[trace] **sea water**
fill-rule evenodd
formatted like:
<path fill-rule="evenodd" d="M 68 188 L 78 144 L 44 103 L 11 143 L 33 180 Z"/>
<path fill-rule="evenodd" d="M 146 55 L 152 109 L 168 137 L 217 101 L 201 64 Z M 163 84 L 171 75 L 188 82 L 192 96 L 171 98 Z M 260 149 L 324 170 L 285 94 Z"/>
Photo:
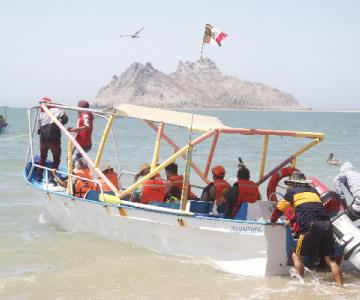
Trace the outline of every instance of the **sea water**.
<path fill-rule="evenodd" d="M 43 194 L 25 184 L 22 174 L 28 149 L 28 123 L 25 109 L 8 109 L 9 127 L 5 133 L 0 134 L 0 299 L 280 299 L 360 299 L 360 272 L 345 273 L 345 290 L 335 287 L 331 274 L 308 271 L 304 280 L 298 278 L 293 272 L 287 276 L 278 276 L 259 278 L 232 275 L 218 270 L 207 260 L 164 255 L 133 245 L 105 239 L 90 234 L 64 231 L 55 225 L 44 222 L 42 200 Z M 325 112 L 276 112 L 224 110 L 196 111 L 218 117 L 228 126 L 245 128 L 276 129 L 321 132 L 325 134 L 325 139 L 317 146 L 311 149 L 299 158 L 297 166 L 307 175 L 316 177 L 332 188 L 332 178 L 339 172 L 339 166 L 327 165 L 326 160 L 331 151 L 340 162 L 350 161 L 360 170 L 359 142 L 360 132 L 359 113 Z M 114 133 L 118 148 L 119 164 L 110 138 L 105 150 L 103 162 L 111 162 L 117 171 L 126 170 L 135 173 L 143 162 L 150 162 L 154 144 L 154 131 L 141 122 L 121 119 L 115 121 Z M 241 157 L 250 169 L 253 181 L 258 179 L 263 138 L 254 136 L 243 137 L 223 134 L 220 138 L 212 163 L 224 165 L 227 171 L 227 179 L 232 182 L 236 176 L 237 157 Z M 266 172 L 311 140 L 280 137 L 270 137 Z M 201 168 L 205 166 L 212 139 L 194 148 L 193 158 Z M 187 142 L 188 136 L 178 128 L 166 128 L 164 132 L 180 146 Z M 89 153 L 95 157 L 105 121 L 96 119 L 95 124 L 93 150 Z M 174 151 L 162 141 L 160 161 Z M 130 184 L 134 177 L 125 175 L 120 179 L 124 185 Z M 200 179 L 192 172 L 191 183 L 204 186 Z M 71 112 L 68 126 L 74 127 L 76 123 L 76 115 Z M 34 135 L 34 151 L 38 153 L 38 135 Z M 64 141 L 61 161 L 65 162 L 66 146 Z M 184 163 L 179 159 L 179 168 L 183 170 Z M 262 193 L 265 199 L 265 188 L 261 187 Z"/>

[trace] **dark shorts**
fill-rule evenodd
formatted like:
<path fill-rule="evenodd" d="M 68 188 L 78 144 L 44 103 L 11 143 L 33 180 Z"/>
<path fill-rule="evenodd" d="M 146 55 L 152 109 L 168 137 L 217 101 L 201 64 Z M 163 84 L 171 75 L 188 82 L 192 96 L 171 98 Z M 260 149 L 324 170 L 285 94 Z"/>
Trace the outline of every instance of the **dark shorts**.
<path fill-rule="evenodd" d="M 300 234 L 296 247 L 296 254 L 303 256 L 314 256 L 319 255 L 319 257 L 329 256 L 333 257 L 335 252 L 335 241 L 332 230 L 330 221 L 314 221 L 309 224 L 309 228 L 307 232 Z"/>

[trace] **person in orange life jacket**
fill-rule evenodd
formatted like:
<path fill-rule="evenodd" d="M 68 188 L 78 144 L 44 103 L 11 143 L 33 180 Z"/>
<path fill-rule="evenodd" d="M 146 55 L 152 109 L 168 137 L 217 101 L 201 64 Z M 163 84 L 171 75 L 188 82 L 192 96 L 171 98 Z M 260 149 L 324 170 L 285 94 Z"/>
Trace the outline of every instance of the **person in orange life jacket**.
<path fill-rule="evenodd" d="M 223 166 L 219 165 L 218 165 L 213 168 L 212 167 L 213 182 L 209 183 L 204 189 L 200 198 L 201 201 L 206 201 L 213 202 L 221 197 L 225 191 L 231 187 L 229 183 L 228 182 L 224 180 L 225 174 L 225 170 Z"/>
<path fill-rule="evenodd" d="M 137 174 L 135 174 L 134 179 L 134 183 L 136 182 L 145 176 L 150 172 L 150 165 L 147 163 L 143 163 L 145 164 L 142 164 Z M 132 194 L 130 200 L 133 202 L 139 202 L 141 201 L 142 193 L 142 185 L 141 185 L 135 189 Z"/>
<path fill-rule="evenodd" d="M 138 187 L 134 190 L 131 196 L 131 201 L 136 202 L 140 202 L 146 204 L 151 201 L 163 202 L 165 195 L 165 181 L 161 179 L 160 174 L 157 174 L 150 179 L 146 180 Z M 134 182 L 136 182 L 145 176 L 150 173 L 151 166 L 145 162 L 140 168 L 139 172 L 135 175 Z"/>
<path fill-rule="evenodd" d="M 84 111 L 79 111 L 78 115 L 77 128 L 68 128 L 68 131 L 76 133 L 76 140 L 85 152 L 90 152 L 92 145 L 92 140 L 93 122 L 94 118 L 92 113 Z M 78 149 L 77 150 L 74 146 L 73 151 L 73 155 L 72 159 L 74 164 L 77 159 L 82 158 L 82 156 Z M 85 100 L 80 100 L 78 103 L 78 107 L 85 108 L 89 108 L 89 102 Z"/>
<path fill-rule="evenodd" d="M 177 189 L 181 192 L 183 187 L 183 177 L 182 175 L 178 175 L 178 166 L 176 163 L 172 163 L 165 167 L 167 178 L 165 182 L 165 196 L 166 198 L 171 197 L 175 197 L 179 195 L 179 193 L 174 191 Z M 195 199 L 198 197 L 193 193 L 191 191 L 191 186 L 189 182 L 188 191 L 188 199 Z"/>
<path fill-rule="evenodd" d="M 99 169 L 110 181 L 118 190 L 120 189 L 119 184 L 118 178 L 118 174 L 114 171 L 112 166 L 108 164 L 103 164 Z M 104 192 L 108 192 L 112 191 L 111 189 L 102 178 L 98 178 L 98 180 Z M 96 188 L 96 190 L 101 191 L 101 189 L 99 185 L 97 185 Z"/>
<path fill-rule="evenodd" d="M 78 159 L 75 163 L 75 167 L 73 171 L 73 174 L 80 177 L 84 178 L 85 179 L 76 178 L 73 182 L 73 191 L 75 196 L 81 198 L 85 197 L 86 192 L 89 190 L 95 190 L 96 186 L 94 182 L 86 180 L 87 179 L 93 180 L 91 179 L 93 179 L 91 170 L 84 159 Z M 52 172 L 54 178 L 59 185 L 63 187 L 67 187 L 68 183 L 68 178 L 63 179 L 58 176 L 56 172 L 56 169 L 53 169 Z"/>
<path fill-rule="evenodd" d="M 61 132 L 59 128 L 45 111 L 40 107 L 39 128 L 38 133 L 40 136 L 40 159 L 38 163 L 41 167 L 47 159 L 49 148 L 52 153 L 53 157 L 53 163 L 52 168 L 57 169 L 60 163 L 61 153 Z M 68 122 L 68 118 L 64 111 L 58 108 L 46 106 L 50 111 L 63 125 Z M 41 182 L 42 178 L 43 170 L 44 169 L 38 168 L 37 173 L 36 180 Z M 51 99 L 44 97 L 41 101 L 51 102 Z"/>
<path fill-rule="evenodd" d="M 227 189 L 224 193 L 220 198 L 215 201 L 217 208 L 225 203 L 226 203 L 224 218 L 228 218 L 233 219 L 236 215 L 240 208 L 243 202 L 253 203 L 261 199 L 258 187 L 254 182 L 250 180 L 250 173 L 248 169 L 243 165 L 239 167 L 237 174 L 237 180 L 231 188 Z"/>
<path fill-rule="evenodd" d="M 300 234 L 296 247 L 296 249 L 292 255 L 294 266 L 298 273 L 303 277 L 304 273 L 304 265 L 303 256 L 314 257 L 318 256 L 324 258 L 325 262 L 329 266 L 337 284 L 341 287 L 343 286 L 343 281 L 340 268 L 336 262 L 332 259 L 335 253 L 335 240 L 333 234 L 330 218 L 326 213 L 319 194 L 315 188 L 310 185 L 310 181 L 306 179 L 305 175 L 299 171 L 295 171 L 285 183 L 289 187 L 286 192 L 283 199 L 277 203 L 276 209 L 272 212 L 271 222 L 274 227 L 278 218 L 291 206 L 295 207 L 295 212 Z"/>

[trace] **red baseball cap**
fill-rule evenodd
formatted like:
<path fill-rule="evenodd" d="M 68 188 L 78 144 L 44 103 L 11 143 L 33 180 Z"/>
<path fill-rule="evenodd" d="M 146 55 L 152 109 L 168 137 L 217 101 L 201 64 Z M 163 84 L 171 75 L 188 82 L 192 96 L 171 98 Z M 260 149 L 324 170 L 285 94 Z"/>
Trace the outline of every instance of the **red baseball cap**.
<path fill-rule="evenodd" d="M 78 107 L 85 108 L 89 108 L 89 102 L 85 100 L 80 100 L 78 103 Z"/>
<path fill-rule="evenodd" d="M 212 173 L 217 176 L 225 176 L 225 170 L 223 166 L 219 165 L 215 166 L 215 167 L 211 169 Z"/>
<path fill-rule="evenodd" d="M 41 102 L 52 102 L 52 100 L 51 99 L 47 97 L 43 97 L 40 101 Z M 44 112 L 43 108 L 40 108 L 41 112 Z M 51 108 L 51 106 L 46 105 L 47 108 Z"/>

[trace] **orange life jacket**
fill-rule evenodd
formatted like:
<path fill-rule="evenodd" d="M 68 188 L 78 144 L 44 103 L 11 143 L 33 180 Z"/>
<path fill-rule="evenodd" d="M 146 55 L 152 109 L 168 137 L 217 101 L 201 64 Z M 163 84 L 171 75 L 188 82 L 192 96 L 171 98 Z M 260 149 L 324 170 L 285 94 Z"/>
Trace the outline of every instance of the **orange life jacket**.
<path fill-rule="evenodd" d="M 253 181 L 247 180 L 238 180 L 239 193 L 233 208 L 230 216 L 233 218 L 235 217 L 237 213 L 241 206 L 241 203 L 244 202 L 252 203 L 256 202 L 259 198 L 259 190 L 257 185 Z"/>
<path fill-rule="evenodd" d="M 113 185 L 119 190 L 118 175 L 116 172 L 112 171 L 113 172 L 106 172 L 105 176 L 106 176 Z M 102 186 L 102 190 L 105 192 L 110 191 L 112 191 L 108 185 L 105 182 L 102 178 L 98 178 L 98 180 L 101 186 Z M 101 191 L 101 189 L 99 185 L 98 184 L 96 190 Z"/>
<path fill-rule="evenodd" d="M 145 180 L 142 185 L 142 192 L 141 203 L 146 204 L 150 202 L 151 201 L 164 202 L 165 196 L 165 181 L 161 180 Z"/>
<path fill-rule="evenodd" d="M 96 185 L 93 182 L 81 179 L 76 179 L 75 184 L 74 193 L 76 197 L 83 198 L 88 190 L 95 190 Z M 89 169 L 74 169 L 74 174 L 77 176 L 89 179 L 93 179 L 91 170 Z"/>
<path fill-rule="evenodd" d="M 215 179 L 214 182 L 212 182 L 215 188 L 215 200 L 220 198 L 223 195 L 224 191 L 230 188 L 230 184 L 226 181 L 223 179 Z"/>
<path fill-rule="evenodd" d="M 180 191 L 182 191 L 183 185 L 183 176 L 181 175 L 176 175 L 169 178 L 168 179 L 173 182 L 173 186 L 177 187 Z M 191 192 L 191 186 L 189 182 L 188 189 L 188 198 L 191 199 L 195 199 L 196 197 L 196 195 L 195 194 Z"/>

